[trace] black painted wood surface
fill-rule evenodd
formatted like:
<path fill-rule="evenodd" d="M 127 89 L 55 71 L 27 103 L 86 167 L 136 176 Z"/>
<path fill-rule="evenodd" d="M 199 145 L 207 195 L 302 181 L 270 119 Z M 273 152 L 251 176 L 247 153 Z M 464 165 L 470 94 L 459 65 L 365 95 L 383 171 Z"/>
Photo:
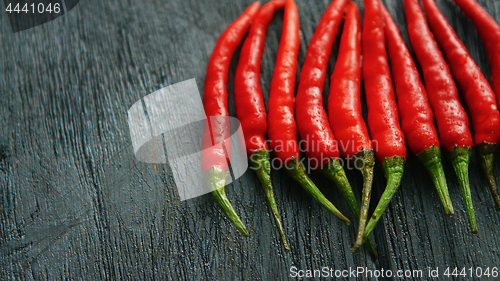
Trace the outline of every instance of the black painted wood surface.
<path fill-rule="evenodd" d="M 300 269 L 320 269 L 324 266 L 342 270 L 357 267 L 389 270 L 422 270 L 427 277 L 427 268 L 439 267 L 441 275 L 446 267 L 500 267 L 499 216 L 473 154 L 470 169 L 471 189 L 480 235 L 471 235 L 456 178 L 450 163 L 443 160 L 455 213 L 451 218 L 445 214 L 431 180 L 414 155 L 409 155 L 402 185 L 374 232 L 380 259 L 374 264 L 365 249 L 354 255 L 349 252 L 355 237 L 355 226 L 347 226 L 323 209 L 281 171 L 272 172 L 277 202 L 291 249 L 289 254 L 284 252 L 256 175 L 251 170 L 227 188 L 228 196 L 250 232 L 250 238 L 242 238 L 209 195 L 180 202 L 169 166 L 135 163 L 131 150 L 126 110 L 140 98 L 162 87 L 195 77 L 201 93 L 207 63 L 218 36 L 252 1 L 168 1 L 113 0 L 105 1 L 87 0 L 65 15 L 49 23 L 15 34 L 11 32 L 6 12 L 0 13 L 0 280 L 7 280 L 289 280 L 292 265 Z M 439 5 L 487 77 L 491 73 L 483 46 L 472 24 L 450 0 L 438 0 Z M 322 14 L 329 3 L 325 0 L 297 1 L 300 14 L 302 39 L 298 67 L 303 63 L 307 45 Z M 266 103 L 281 30 L 282 12 L 279 12 L 269 27 L 262 63 L 262 84 Z M 333 184 L 314 172 L 311 177 L 331 201 L 352 218 L 347 206 Z M 401 0 L 384 0 L 408 43 Z M 378 200 L 386 183 L 381 170 L 377 168 L 372 203 Z M 478 1 L 500 22 L 500 2 L 493 0 Z M 362 181 L 359 171 L 346 171 L 359 199 Z M 233 59 L 228 88 L 232 94 L 236 59 Z M 337 51 L 335 46 L 328 70 L 332 72 Z M 500 159 L 495 164 L 495 175 L 500 178 Z M 230 115 L 235 116 L 233 99 L 230 94 Z"/>

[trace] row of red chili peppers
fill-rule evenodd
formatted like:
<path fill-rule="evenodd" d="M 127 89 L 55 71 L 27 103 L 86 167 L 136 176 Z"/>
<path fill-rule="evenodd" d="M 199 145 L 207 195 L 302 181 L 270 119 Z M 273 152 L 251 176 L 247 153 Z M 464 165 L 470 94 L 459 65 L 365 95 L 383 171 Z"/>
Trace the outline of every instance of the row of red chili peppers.
<path fill-rule="evenodd" d="M 364 0 L 364 23 L 362 32 L 357 4 L 348 0 L 333 0 L 322 17 L 310 42 L 301 71 L 295 104 L 294 93 L 299 43 L 299 19 L 297 7 L 293 0 L 274 0 L 261 7 L 256 1 L 221 35 L 209 60 L 203 98 L 206 115 L 223 118 L 209 118 L 203 138 L 202 168 L 215 199 L 240 231 L 247 237 L 248 232 L 226 197 L 224 189 L 229 157 L 227 96 L 226 86 L 231 58 L 248 29 L 248 34 L 243 44 L 235 76 L 235 100 L 237 117 L 241 122 L 250 163 L 256 170 L 265 192 L 286 251 L 289 247 L 281 224 L 273 193 L 270 176 L 270 150 L 285 164 L 289 175 L 327 209 L 349 225 L 349 220 L 324 196 L 309 178 L 301 162 L 297 134 L 306 142 L 305 147 L 316 147 L 305 151 L 306 156 L 320 164 L 319 171 L 336 183 L 358 222 L 358 234 L 352 252 L 357 251 L 366 239 L 371 256 L 376 259 L 376 250 L 370 235 L 400 185 L 406 158 L 405 140 L 411 152 L 416 154 L 430 173 L 446 212 L 454 214 L 441 162 L 440 143 L 453 165 L 458 177 L 472 232 L 477 232 L 468 179 L 468 168 L 472 145 L 467 115 L 461 104 L 454 78 L 463 94 L 472 122 L 474 140 L 480 161 L 496 204 L 500 209 L 500 202 L 493 174 L 493 159 L 500 136 L 500 117 L 494 92 L 433 0 L 423 0 L 428 22 L 417 0 L 404 0 L 410 42 L 423 72 L 424 84 L 396 25 L 380 0 Z M 473 0 L 455 0 L 472 19 L 485 43 L 492 66 L 492 83 L 500 100 L 500 26 Z M 267 117 L 260 83 L 260 64 L 267 28 L 275 12 L 284 6 L 283 28 L 271 84 Z M 353 142 L 357 145 L 340 146 L 342 155 L 354 161 L 362 161 L 363 189 L 360 208 L 339 160 L 340 154 L 337 142 L 343 143 Z M 328 104 L 328 116 L 323 106 L 322 93 L 330 54 L 345 11 L 345 21 L 337 61 L 332 75 Z M 387 180 L 387 186 L 373 214 L 367 224 L 375 158 L 380 163 Z M 368 129 L 363 119 L 361 105 L 361 73 L 363 75 L 368 113 Z M 372 140 L 378 144 L 373 150 Z"/>

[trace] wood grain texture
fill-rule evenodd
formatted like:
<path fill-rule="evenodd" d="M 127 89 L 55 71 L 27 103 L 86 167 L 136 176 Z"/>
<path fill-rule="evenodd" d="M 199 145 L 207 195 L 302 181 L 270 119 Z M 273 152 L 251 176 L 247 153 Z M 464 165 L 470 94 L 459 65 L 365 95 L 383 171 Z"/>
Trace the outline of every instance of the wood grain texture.
<path fill-rule="evenodd" d="M 288 280 L 291 265 L 301 269 L 320 269 L 325 266 L 340 270 L 360 266 L 375 269 L 406 270 L 453 267 L 500 266 L 499 216 L 473 154 L 470 171 L 471 188 L 479 231 L 477 236 L 470 233 L 457 181 L 450 163 L 445 160 L 444 166 L 456 214 L 450 217 L 445 214 L 431 180 L 413 154 L 409 156 L 402 185 L 374 232 L 380 259 L 374 264 L 365 249 L 355 256 L 349 252 L 355 237 L 355 226 L 347 226 L 323 209 L 281 171 L 272 172 L 277 202 L 291 249 L 289 255 L 284 252 L 256 175 L 251 170 L 227 188 L 228 196 L 250 232 L 250 239 L 242 237 L 208 195 L 181 202 L 178 197 L 170 167 L 135 162 L 131 151 L 127 120 L 127 109 L 140 98 L 162 87 L 195 77 L 201 93 L 209 56 L 219 35 L 252 2 L 178 0 L 166 1 L 113 0 L 105 1 L 87 0 L 82 2 L 66 15 L 39 27 L 13 34 L 5 11 L 0 15 L 0 280 Z M 450 0 L 437 0 L 438 4 L 488 78 L 490 71 L 484 49 L 472 24 Z M 300 15 L 302 39 L 298 66 L 303 64 L 307 45 L 329 0 L 297 1 Z M 280 36 L 282 16 L 281 11 L 269 26 L 263 58 L 261 82 L 266 104 L 269 97 L 269 86 Z M 330 200 L 352 218 L 345 204 L 333 184 L 314 172 L 311 177 Z M 385 0 L 386 5 L 408 42 L 401 0 Z M 381 169 L 376 169 L 373 201 L 378 200 L 386 184 Z M 500 23 L 500 1 L 478 0 L 483 5 Z M 346 172 L 359 199 L 362 183 L 361 174 L 355 170 Z M 237 61 L 233 58 L 228 87 L 229 93 L 233 92 L 233 77 Z M 337 51 L 335 46 L 329 68 L 331 74 Z M 230 115 L 235 116 L 234 102 L 230 94 Z M 495 175 L 500 178 L 500 160 L 496 160 Z M 356 0 L 362 12 L 362 0 Z M 328 93 L 329 78 L 324 92 Z"/>

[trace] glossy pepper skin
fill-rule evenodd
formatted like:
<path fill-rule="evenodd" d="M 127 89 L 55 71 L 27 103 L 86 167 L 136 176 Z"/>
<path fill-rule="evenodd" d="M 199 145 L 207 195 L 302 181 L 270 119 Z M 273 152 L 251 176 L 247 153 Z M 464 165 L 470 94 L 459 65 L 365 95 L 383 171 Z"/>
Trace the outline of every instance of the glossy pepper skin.
<path fill-rule="evenodd" d="M 491 81 L 492 87 L 496 95 L 497 102 L 497 106 L 500 106 L 500 27 L 494 19 L 488 14 L 484 8 L 479 5 L 475 0 L 454 0 L 466 15 L 472 20 L 481 38 L 486 50 L 491 69 Z M 489 187 L 492 193 L 497 209 L 500 210 L 500 197 L 498 193 L 494 177 L 492 171 L 487 171 L 486 176 L 487 176 Z M 490 145 L 489 149 L 495 151 L 497 147 L 491 147 Z M 490 161 L 493 161 L 492 156 Z"/>
<path fill-rule="evenodd" d="M 373 178 L 374 156 L 372 146 L 362 114 L 360 95 L 361 71 L 361 21 L 359 11 L 355 2 L 339 1 L 333 1 L 323 15 L 309 48 L 301 75 L 301 84 L 299 84 L 299 92 L 303 90 L 301 100 L 298 93 L 296 103 L 299 132 L 302 138 L 312 142 L 307 146 L 317 148 L 316 143 L 321 141 L 330 152 L 321 150 L 322 155 L 329 155 L 333 160 L 339 156 L 338 151 L 339 148 L 349 161 L 354 157 L 361 160 L 365 164 L 369 163 L 372 165 L 365 165 L 361 170 L 364 176 L 364 190 L 371 189 Z M 354 216 L 358 222 L 360 232 L 363 234 L 368 211 L 368 205 L 363 203 L 364 208 L 361 212 L 353 192 L 345 177 L 343 170 L 339 170 L 342 181 L 336 180 L 335 172 L 327 162 L 322 170 L 325 175 L 333 179 L 347 202 Z M 332 76 L 328 101 L 329 123 L 332 133 L 328 129 L 328 118 L 323 108 L 322 95 L 323 84 L 327 69 L 328 60 L 337 32 L 338 24 L 341 20 L 342 13 L 347 3 L 343 32 L 341 38 L 339 51 Z M 377 260 L 377 254 L 373 242 L 370 238 L 367 243 L 372 259 Z M 299 104 L 304 112 L 299 116 Z M 312 131 L 313 138 L 306 136 Z M 325 138 L 319 139 L 320 131 Z M 335 142 L 334 136 L 337 137 L 338 147 Z M 316 139 L 314 139 L 314 132 L 316 132 Z M 327 145 L 333 141 L 334 145 Z M 307 157 L 315 157 L 314 154 Z M 319 112 L 318 116 L 314 112 Z"/>
<path fill-rule="evenodd" d="M 485 9 L 474 0 L 453 0 L 472 21 L 476 28 L 485 47 L 491 69 L 491 82 L 494 92 L 496 93 L 497 105 L 500 105 L 500 27 L 496 21 L 491 17 Z M 497 202 L 497 209 L 499 206 Z"/>
<path fill-rule="evenodd" d="M 228 171 L 229 143 L 229 136 L 230 132 L 229 128 L 227 104 L 228 95 L 226 87 L 228 78 L 229 65 L 232 57 L 236 49 L 241 42 L 260 6 L 260 2 L 255 2 L 246 9 L 244 13 L 229 26 L 218 39 L 208 63 L 204 86 L 203 102 L 204 108 L 208 121 L 205 125 L 205 130 L 202 140 L 201 165 L 202 171 L 209 187 L 213 190 L 212 194 L 215 200 L 221 207 L 238 229 L 244 236 L 248 236 L 248 232 L 233 208 L 226 195 L 224 188 Z"/>
<path fill-rule="evenodd" d="M 470 160 L 471 148 L 473 144 L 469 126 L 467 114 L 461 104 L 457 89 L 450 70 L 432 33 L 428 25 L 424 14 L 417 0 L 404 0 L 404 7 L 407 23 L 410 42 L 419 63 L 422 69 L 424 81 L 426 88 L 430 104 L 433 111 L 439 135 L 441 145 L 451 162 L 457 175 L 470 225 L 473 232 L 477 232 L 477 228 L 469 186 L 468 167 Z"/>
<path fill-rule="evenodd" d="M 362 35 L 362 49 L 363 63 L 362 67 L 368 112 L 368 125 L 374 146 L 376 159 L 381 163 L 382 169 L 387 180 L 387 185 L 383 194 L 362 235 L 358 235 L 356 242 L 351 251 L 356 252 L 372 231 L 399 187 L 403 173 L 406 156 L 405 139 L 399 123 L 399 118 L 388 60 L 385 41 L 384 22 L 380 11 L 379 0 L 364 0 L 365 11 L 364 18 L 364 25 Z"/>
<path fill-rule="evenodd" d="M 285 10 L 282 33 L 272 79 L 270 91 L 268 121 L 268 137 L 270 142 L 270 146 L 275 156 L 284 164 L 287 171 L 292 178 L 300 183 L 302 187 L 316 199 L 321 204 L 331 212 L 345 222 L 349 224 L 350 222 L 318 189 L 306 174 L 305 169 L 299 159 L 300 155 L 297 138 L 297 129 L 295 121 L 294 108 L 294 91 L 297 63 L 297 59 L 300 41 L 299 36 L 299 19 L 296 4 L 291 0 L 287 0 L 285 6 Z"/>
<path fill-rule="evenodd" d="M 433 0 L 424 0 L 423 3 L 428 19 L 429 24 L 435 36 L 438 43 L 443 51 L 445 58 L 449 62 L 450 68 L 457 84 L 462 93 L 468 108 L 474 133 L 474 145 L 476 146 L 481 167 L 488 180 L 488 186 L 499 209 L 500 207 L 500 198 L 493 174 L 493 164 L 498 142 L 500 141 L 500 113 L 498 109 L 495 94 L 480 69 L 476 64 L 459 38 L 439 9 Z"/>
<path fill-rule="evenodd" d="M 320 168 L 329 163 L 330 159 L 339 157 L 339 152 L 336 141 L 328 123 L 328 117 L 323 106 L 323 90 L 328 63 L 331 53 L 348 0 L 336 0 L 331 3 L 322 17 L 309 43 L 304 63 L 301 70 L 295 105 L 296 113 L 297 126 L 301 139 L 305 141 L 305 153 L 308 158 L 315 161 Z"/>
<path fill-rule="evenodd" d="M 328 112 L 331 129 L 339 143 L 339 149 L 343 156 L 348 159 L 353 159 L 355 155 L 364 150 L 373 152 L 373 148 L 362 113 L 361 96 L 361 21 L 357 7 L 351 2 L 346 13 L 346 18 L 334 70 L 331 76 L 330 90 L 328 100 Z"/>
<path fill-rule="evenodd" d="M 431 176 L 446 212 L 451 215 L 454 212 L 449 194 L 443 167 L 441 161 L 441 153 L 437 131 L 435 127 L 433 114 L 428 100 L 427 93 L 420 79 L 419 73 L 402 37 L 397 26 L 388 12 L 380 1 L 381 12 L 385 20 L 385 27 L 386 41 L 392 75 L 394 83 L 401 123 L 401 127 L 405 136 L 410 151 L 416 154 L 427 169 Z"/>
<path fill-rule="evenodd" d="M 364 24 L 362 35 L 362 52 L 363 60 L 362 71 L 364 80 L 368 110 L 368 127 L 374 143 L 376 159 L 381 163 L 388 157 L 398 156 L 401 157 L 406 157 L 405 139 L 399 123 L 399 118 L 391 74 L 389 67 L 386 51 L 384 24 L 380 11 L 378 0 L 364 0 L 365 6 Z"/>
<path fill-rule="evenodd" d="M 286 252 L 289 252 L 290 249 L 285 236 L 274 196 L 270 173 L 270 155 L 268 146 L 265 139 L 265 135 L 267 131 L 267 118 L 260 81 L 261 58 L 264 50 L 266 32 L 275 12 L 284 6 L 285 1 L 275 0 L 264 4 L 254 19 L 242 47 L 234 80 L 235 85 L 234 90 L 235 97 L 236 115 L 241 124 L 244 135 L 247 152 L 252 168 L 256 171 L 265 193 L 274 219 L 279 232 Z"/>
<path fill-rule="evenodd" d="M 300 40 L 299 37 L 299 20 L 297 8 L 295 3 L 291 1 L 287 1 L 285 5 L 285 11 L 282 32 L 274 70 L 271 82 L 270 95 L 268 106 L 268 132 L 269 144 L 275 156 L 286 162 L 299 157 L 299 150 L 297 139 L 296 125 L 294 118 L 294 89 L 296 76 L 297 60 Z"/>

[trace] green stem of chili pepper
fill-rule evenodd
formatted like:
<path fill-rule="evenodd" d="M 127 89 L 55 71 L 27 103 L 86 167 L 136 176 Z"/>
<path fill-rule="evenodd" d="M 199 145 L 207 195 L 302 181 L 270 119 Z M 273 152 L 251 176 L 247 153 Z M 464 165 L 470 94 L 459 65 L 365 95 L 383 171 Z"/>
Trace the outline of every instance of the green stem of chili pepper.
<path fill-rule="evenodd" d="M 264 149 L 254 151 L 254 154 L 250 158 L 250 163 L 257 174 L 265 193 L 275 222 L 281 237 L 282 242 L 286 252 L 290 252 L 290 248 L 287 242 L 280 218 L 275 199 L 270 175 L 271 171 L 270 162 L 270 155 L 269 150 Z"/>
<path fill-rule="evenodd" d="M 207 182 L 208 187 L 212 190 L 212 195 L 215 200 L 230 219 L 243 236 L 248 237 L 249 234 L 245 226 L 241 220 L 232 206 L 226 195 L 225 190 L 225 183 L 227 176 L 228 172 L 215 166 L 203 174 Z"/>
<path fill-rule="evenodd" d="M 458 178 L 461 191 L 465 206 L 465 208 L 468 218 L 470 224 L 471 230 L 474 234 L 478 233 L 471 195 L 470 188 L 468 173 L 468 169 L 470 161 L 471 149 L 470 147 L 454 147 L 447 155 L 452 164 L 454 168 Z"/>
<path fill-rule="evenodd" d="M 365 239 L 367 239 L 382 216 L 399 187 L 400 185 L 403 174 L 405 161 L 404 157 L 395 156 L 391 157 L 386 157 L 382 164 L 382 168 L 385 176 L 387 180 L 387 184 L 385 190 L 382 195 L 380 200 L 367 225 L 361 241 L 357 241 L 350 251 L 354 253 L 358 251 Z"/>
<path fill-rule="evenodd" d="M 482 142 L 476 146 L 481 167 L 487 179 L 489 188 L 493 197 L 497 210 L 500 210 L 500 198 L 494 176 L 493 170 L 494 156 L 497 150 L 497 144 L 491 144 L 486 142 Z"/>
<path fill-rule="evenodd" d="M 355 218 L 358 222 L 360 215 L 359 206 L 356 199 L 353 191 L 349 183 L 344 170 L 339 162 L 339 158 L 331 158 L 329 162 L 321 169 L 322 174 L 324 175 L 334 182 L 338 188 L 345 199 Z M 364 178 L 365 178 L 364 183 L 370 182 L 370 189 L 373 178 L 373 164 L 374 162 L 373 151 L 371 151 L 371 169 L 365 165 L 362 169 Z M 367 245 L 371 256 L 374 261 L 378 260 L 378 255 L 373 241 L 370 236 L 367 241 Z M 359 154 L 366 150 L 364 150 L 357 154 Z M 365 225 L 366 221 L 362 224 Z"/>
<path fill-rule="evenodd" d="M 374 154 L 374 150 L 366 150 L 364 149 L 359 152 L 355 154 L 354 158 L 355 164 L 361 162 L 362 162 L 362 168 L 360 169 L 363 176 L 363 185 L 361 205 L 359 218 L 358 225 L 358 232 L 355 244 L 362 243 L 363 235 L 365 231 L 369 208 L 372 189 L 373 181 L 373 171 L 375 163 Z"/>
<path fill-rule="evenodd" d="M 291 177 L 296 181 L 318 202 L 329 211 L 347 224 L 350 225 L 350 220 L 346 217 L 325 197 L 308 176 L 303 165 L 301 164 L 300 159 L 295 158 L 297 159 L 293 159 L 286 164 L 286 170 Z"/>
<path fill-rule="evenodd" d="M 454 211 L 450 197 L 445 176 L 443 167 L 441 161 L 441 152 L 440 147 L 432 146 L 417 154 L 416 154 L 431 176 L 432 179 L 440 198 L 447 214 L 452 215 Z"/>

